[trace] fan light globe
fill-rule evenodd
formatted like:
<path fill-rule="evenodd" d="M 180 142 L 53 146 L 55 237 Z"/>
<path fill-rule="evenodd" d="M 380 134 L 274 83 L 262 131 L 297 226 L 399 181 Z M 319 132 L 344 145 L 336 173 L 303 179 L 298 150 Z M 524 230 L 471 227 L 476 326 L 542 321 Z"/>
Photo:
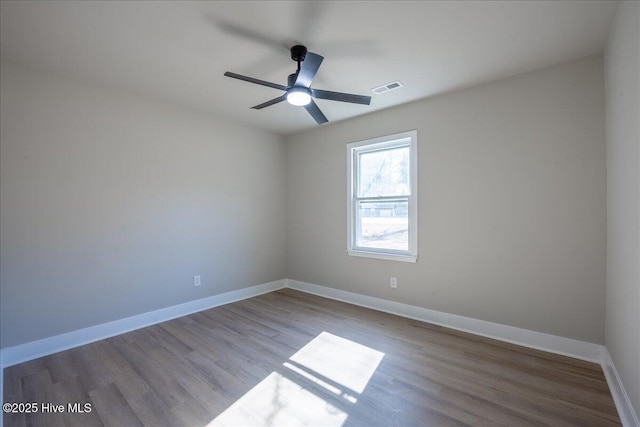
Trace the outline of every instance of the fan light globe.
<path fill-rule="evenodd" d="M 291 104 L 297 106 L 303 106 L 309 104 L 311 101 L 311 96 L 308 89 L 301 87 L 292 87 L 287 93 L 286 100 Z"/>

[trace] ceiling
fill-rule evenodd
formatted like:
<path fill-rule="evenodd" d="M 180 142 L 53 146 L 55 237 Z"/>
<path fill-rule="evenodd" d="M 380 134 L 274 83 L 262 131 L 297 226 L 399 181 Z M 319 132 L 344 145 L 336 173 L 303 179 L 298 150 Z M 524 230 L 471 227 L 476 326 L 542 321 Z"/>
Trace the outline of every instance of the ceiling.
<path fill-rule="evenodd" d="M 373 96 L 370 107 L 322 100 L 316 102 L 332 122 L 423 98 L 602 52 L 608 31 L 618 5 L 617 1 L 570 1 L 361 1 L 345 2 L 312 1 L 118 2 L 35 2 L 1 2 L 0 7 L 0 48 L 2 59 L 76 78 L 86 82 L 129 91 L 151 99 L 165 101 L 285 135 L 318 126 L 303 108 L 281 103 L 259 111 L 250 107 L 282 94 L 277 90 L 223 77 L 226 70 L 282 84 L 297 65 L 290 59 L 289 47 L 300 42 L 325 59 L 311 87 Z M 375 96 L 370 89 L 400 79 L 404 88 Z"/>

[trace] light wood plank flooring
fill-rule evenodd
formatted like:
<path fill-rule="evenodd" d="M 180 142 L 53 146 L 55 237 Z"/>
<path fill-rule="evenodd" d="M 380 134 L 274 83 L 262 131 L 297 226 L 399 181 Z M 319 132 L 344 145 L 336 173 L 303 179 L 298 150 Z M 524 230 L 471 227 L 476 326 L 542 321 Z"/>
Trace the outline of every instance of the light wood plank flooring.
<path fill-rule="evenodd" d="M 4 426 L 175 426 L 260 425 L 403 426 L 612 426 L 621 425 L 600 365 L 525 348 L 286 289 L 209 310 L 10 367 L 4 370 L 4 402 L 71 403 L 91 403 L 91 413 L 60 413 L 4 414 Z"/>

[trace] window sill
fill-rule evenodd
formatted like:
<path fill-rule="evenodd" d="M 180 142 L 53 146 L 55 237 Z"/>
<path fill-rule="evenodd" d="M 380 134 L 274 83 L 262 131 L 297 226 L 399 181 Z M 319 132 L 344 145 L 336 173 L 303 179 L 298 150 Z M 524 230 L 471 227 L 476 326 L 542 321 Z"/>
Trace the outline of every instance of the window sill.
<path fill-rule="evenodd" d="M 353 256 L 361 257 L 378 259 L 404 262 L 415 263 L 417 262 L 417 255 L 403 255 L 386 253 L 374 252 L 359 251 L 353 250 L 347 250 L 348 255 Z"/>

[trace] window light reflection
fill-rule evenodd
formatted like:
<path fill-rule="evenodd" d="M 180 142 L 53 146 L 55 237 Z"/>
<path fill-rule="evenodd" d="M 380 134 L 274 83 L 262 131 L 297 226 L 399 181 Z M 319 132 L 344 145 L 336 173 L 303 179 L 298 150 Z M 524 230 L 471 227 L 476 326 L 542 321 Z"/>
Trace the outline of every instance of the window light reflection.
<path fill-rule="evenodd" d="M 286 376 L 274 371 L 208 424 L 208 427 L 235 426 L 294 426 L 317 425 L 329 427 L 342 427 L 348 417 L 348 406 L 358 403 L 356 395 L 361 395 L 385 354 L 328 332 L 322 332 L 291 357 L 283 366 L 289 370 Z M 319 392 L 315 393 L 305 388 L 303 384 L 309 380 L 328 393 Z M 341 408 L 330 403 L 331 399 Z M 300 381 L 292 380 L 300 377 Z M 325 400 L 322 395 L 330 401 Z"/>
<path fill-rule="evenodd" d="M 289 359 L 359 394 L 363 392 L 368 382 L 385 354 L 347 339 L 326 332 L 322 332 Z"/>

